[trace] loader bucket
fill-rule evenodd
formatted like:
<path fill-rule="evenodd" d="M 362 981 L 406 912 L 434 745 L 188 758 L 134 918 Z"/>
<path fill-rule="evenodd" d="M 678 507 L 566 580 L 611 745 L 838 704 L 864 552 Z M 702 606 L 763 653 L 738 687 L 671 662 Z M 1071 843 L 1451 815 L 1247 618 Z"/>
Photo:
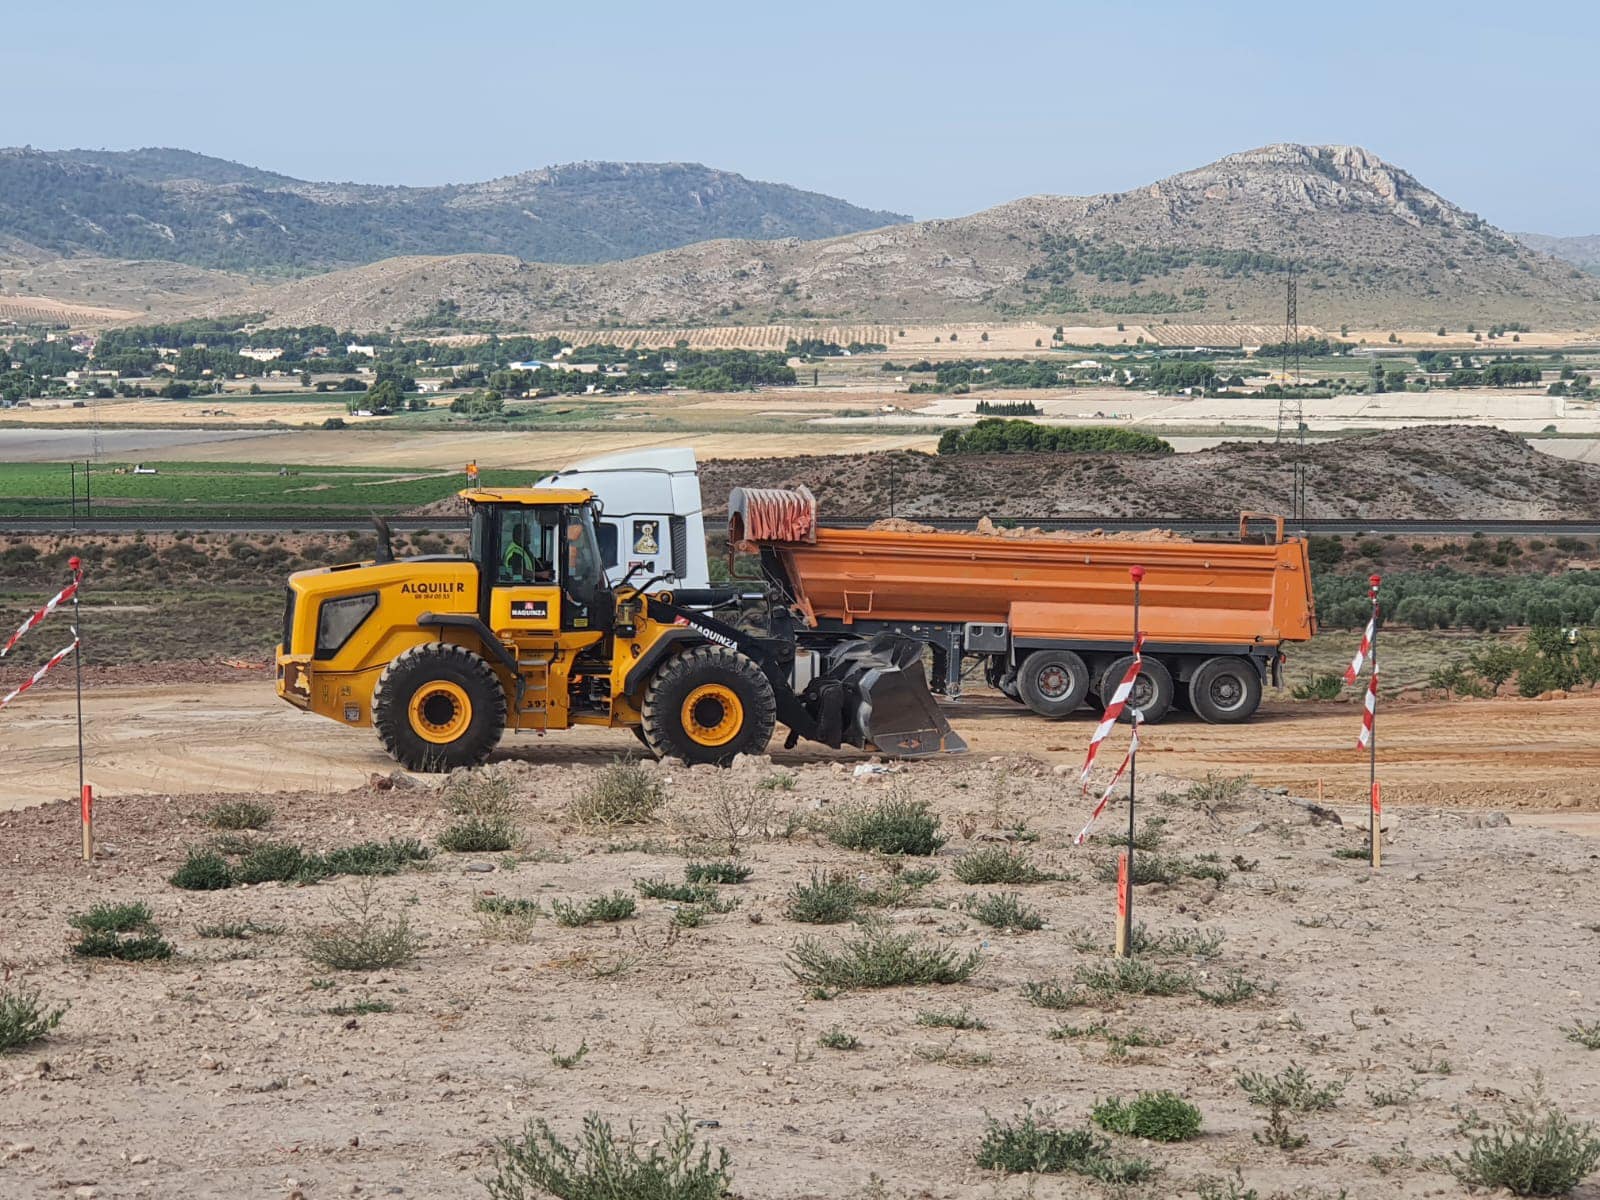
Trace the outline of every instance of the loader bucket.
<path fill-rule="evenodd" d="M 943 716 L 929 689 L 923 667 L 923 643 L 891 634 L 880 634 L 872 638 L 839 646 L 829 653 L 825 676 L 842 684 L 854 700 L 853 711 L 847 711 L 842 740 L 895 757 L 922 757 L 942 753 L 964 753 L 968 747 Z"/>

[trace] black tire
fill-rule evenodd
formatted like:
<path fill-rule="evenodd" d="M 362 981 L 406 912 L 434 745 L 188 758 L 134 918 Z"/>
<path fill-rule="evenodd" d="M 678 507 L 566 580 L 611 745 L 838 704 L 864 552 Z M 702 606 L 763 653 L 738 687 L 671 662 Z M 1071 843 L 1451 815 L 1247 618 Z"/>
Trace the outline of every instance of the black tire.
<path fill-rule="evenodd" d="M 763 754 L 775 728 L 775 701 L 771 683 L 751 659 L 722 646 L 702 645 L 670 658 L 656 670 L 646 689 L 641 709 L 644 739 L 656 757 L 681 759 L 691 764 L 728 765 L 737 754 Z"/>
<path fill-rule="evenodd" d="M 1145 723 L 1156 723 L 1164 719 L 1171 709 L 1175 689 L 1171 674 L 1164 665 L 1148 655 L 1142 657 L 1142 669 L 1135 683 L 1128 707 L 1137 707 L 1142 710 Z M 1131 655 L 1115 659 L 1101 675 L 1099 694 L 1102 703 L 1109 701 L 1132 662 Z M 1131 723 L 1131 715 L 1126 707 L 1119 719 Z"/>
<path fill-rule="evenodd" d="M 1017 685 L 1021 700 L 1033 711 L 1045 717 L 1063 717 L 1077 710 L 1089 692 L 1091 681 L 1089 669 L 1079 655 L 1069 651 L 1041 650 L 1028 654 L 1017 671 Z"/>
<path fill-rule="evenodd" d="M 1257 711 L 1262 697 L 1262 686 L 1260 673 L 1252 661 L 1242 656 L 1220 656 L 1206 660 L 1195 671 L 1189 684 L 1189 698 L 1194 712 L 1209 724 L 1233 724 L 1245 721 Z"/>
<path fill-rule="evenodd" d="M 631 727 L 633 733 L 646 750 L 653 758 L 655 753 L 641 725 L 636 725 Z"/>
<path fill-rule="evenodd" d="M 507 697 L 499 678 L 483 658 L 464 646 L 439 642 L 415 646 L 395 658 L 381 674 L 372 694 L 372 721 L 389 755 L 409 770 L 439 772 L 482 764 L 503 735 L 507 717 Z"/>

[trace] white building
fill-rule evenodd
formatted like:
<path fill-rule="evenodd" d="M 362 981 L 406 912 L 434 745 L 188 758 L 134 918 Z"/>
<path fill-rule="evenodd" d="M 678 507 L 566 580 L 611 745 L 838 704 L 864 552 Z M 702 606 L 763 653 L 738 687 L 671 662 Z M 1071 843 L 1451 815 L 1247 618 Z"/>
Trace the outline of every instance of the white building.
<path fill-rule="evenodd" d="M 285 351 L 280 347 L 256 348 L 246 347 L 239 350 L 240 356 L 261 362 L 268 362 L 280 358 Z"/>
<path fill-rule="evenodd" d="M 351 343 L 346 346 L 345 351 L 347 356 L 351 357 L 358 356 L 375 357 L 375 346 Z"/>

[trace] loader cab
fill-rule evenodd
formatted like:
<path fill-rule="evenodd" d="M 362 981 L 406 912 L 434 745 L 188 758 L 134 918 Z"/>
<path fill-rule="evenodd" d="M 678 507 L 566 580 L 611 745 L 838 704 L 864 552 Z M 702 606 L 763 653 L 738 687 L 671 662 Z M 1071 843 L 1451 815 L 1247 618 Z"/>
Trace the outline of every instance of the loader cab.
<path fill-rule="evenodd" d="M 491 630 L 516 636 L 609 630 L 614 602 L 596 535 L 596 504 L 591 493 L 581 490 L 543 489 L 479 490 L 463 493 L 472 508 L 471 556 L 479 569 L 479 615 Z"/>

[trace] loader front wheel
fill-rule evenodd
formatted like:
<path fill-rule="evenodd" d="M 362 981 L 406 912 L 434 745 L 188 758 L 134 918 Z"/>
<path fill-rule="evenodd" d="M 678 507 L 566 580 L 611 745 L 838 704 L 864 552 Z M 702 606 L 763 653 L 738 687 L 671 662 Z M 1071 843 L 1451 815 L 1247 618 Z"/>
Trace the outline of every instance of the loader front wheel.
<path fill-rule="evenodd" d="M 670 659 L 658 669 L 648 685 L 641 710 L 645 741 L 659 757 L 679 758 L 689 763 L 727 765 L 737 754 L 762 754 L 775 727 L 775 700 L 770 682 L 752 660 L 722 646 L 698 646 Z"/>
<path fill-rule="evenodd" d="M 484 659 L 466 647 L 449 643 L 426 643 L 407 650 L 392 661 L 379 678 L 372 695 L 372 720 L 388 753 L 405 768 L 416 771 L 445 771 L 481 764 L 499 742 L 507 720 L 507 699 L 499 679 Z"/>

